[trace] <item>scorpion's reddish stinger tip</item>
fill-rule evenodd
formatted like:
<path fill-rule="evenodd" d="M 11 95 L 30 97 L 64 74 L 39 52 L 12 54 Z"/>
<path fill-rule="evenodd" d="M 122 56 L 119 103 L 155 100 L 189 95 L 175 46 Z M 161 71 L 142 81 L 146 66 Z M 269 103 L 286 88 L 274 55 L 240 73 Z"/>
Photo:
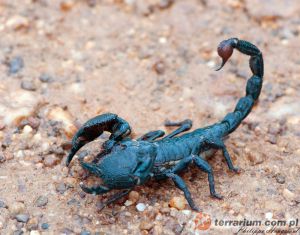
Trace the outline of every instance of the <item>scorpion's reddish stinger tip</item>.
<path fill-rule="evenodd" d="M 232 40 L 223 40 L 219 45 L 217 51 L 218 51 L 218 55 L 222 58 L 222 62 L 221 66 L 217 69 L 215 70 L 218 71 L 224 66 L 227 61 L 231 56 L 233 52 Z"/>

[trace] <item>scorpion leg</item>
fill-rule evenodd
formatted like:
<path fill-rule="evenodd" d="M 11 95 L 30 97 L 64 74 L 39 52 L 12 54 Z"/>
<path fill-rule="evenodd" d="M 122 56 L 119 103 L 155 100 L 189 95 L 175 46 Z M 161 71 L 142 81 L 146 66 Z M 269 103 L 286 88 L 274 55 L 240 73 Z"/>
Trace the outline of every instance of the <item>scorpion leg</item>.
<path fill-rule="evenodd" d="M 217 199 L 221 199 L 224 198 L 220 195 L 216 193 L 215 188 L 214 178 L 212 169 L 208 162 L 201 158 L 202 157 L 195 156 L 194 161 L 197 167 L 201 168 L 200 169 L 208 174 L 209 187 L 211 196 L 217 198 Z"/>
<path fill-rule="evenodd" d="M 129 193 L 132 189 L 131 187 L 130 189 L 128 189 L 122 192 L 117 193 L 111 196 L 108 200 L 104 202 L 99 210 L 100 211 L 106 207 L 107 206 L 121 198 Z"/>
<path fill-rule="evenodd" d="M 223 155 L 225 159 L 228 166 L 229 170 L 233 171 L 231 172 L 239 173 L 239 168 L 234 166 L 233 164 L 230 156 L 223 141 L 219 140 L 220 141 L 215 141 L 214 146 L 214 148 L 219 149 L 221 149 L 223 153 Z"/>
<path fill-rule="evenodd" d="M 149 141 L 154 141 L 156 139 L 165 135 L 165 132 L 161 130 L 155 130 L 157 131 L 152 131 L 145 134 L 137 139 L 138 141 L 142 140 Z"/>
<path fill-rule="evenodd" d="M 175 126 L 179 126 L 179 128 L 175 130 L 163 138 L 164 139 L 171 138 L 183 132 L 190 130 L 192 126 L 192 121 L 190 119 L 186 119 L 186 120 L 179 122 L 173 122 L 167 121 L 165 122 L 165 126 L 170 127 Z"/>
<path fill-rule="evenodd" d="M 86 144 L 92 141 L 101 135 L 105 130 L 111 133 L 108 141 L 103 144 L 104 149 L 107 151 L 112 148 L 112 147 L 116 141 L 119 141 L 130 134 L 131 130 L 130 126 L 126 121 L 119 117 L 115 114 L 110 113 L 106 113 L 95 117 L 87 121 L 77 132 L 74 136 L 72 140 L 72 147 L 70 152 L 67 158 L 66 165 L 69 165 L 73 157 L 80 148 Z"/>
<path fill-rule="evenodd" d="M 81 182 L 80 185 L 81 189 L 85 192 L 89 194 L 100 195 L 98 194 L 103 194 L 110 191 L 110 189 L 106 187 L 101 185 L 97 186 L 88 187 L 86 186 Z"/>
<path fill-rule="evenodd" d="M 184 192 L 185 197 L 189 204 L 192 209 L 196 211 L 200 211 L 200 210 L 196 205 L 193 200 L 191 196 L 191 194 L 186 184 L 182 178 L 176 174 L 172 173 L 167 173 L 166 176 L 172 179 L 176 186 L 178 188 Z"/>
<path fill-rule="evenodd" d="M 239 173 L 239 169 L 238 167 L 234 167 L 233 163 L 232 162 L 231 158 L 227 150 L 225 144 L 222 148 L 223 154 L 224 156 L 229 169 L 234 172 L 237 173 Z"/>

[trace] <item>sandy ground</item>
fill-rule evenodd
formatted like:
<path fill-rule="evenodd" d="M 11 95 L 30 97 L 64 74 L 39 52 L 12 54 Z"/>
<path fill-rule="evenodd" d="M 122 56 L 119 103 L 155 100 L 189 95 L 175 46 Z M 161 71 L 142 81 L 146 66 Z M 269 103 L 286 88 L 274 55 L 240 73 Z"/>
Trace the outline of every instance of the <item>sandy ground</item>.
<path fill-rule="evenodd" d="M 70 139 L 78 127 L 89 118 L 104 112 L 113 112 L 127 120 L 133 128 L 133 137 L 137 137 L 150 130 L 165 129 L 163 124 L 166 119 L 177 121 L 189 118 L 194 121 L 193 129 L 216 122 L 233 109 L 239 97 L 243 96 L 247 79 L 251 74 L 246 56 L 236 53 L 221 72 L 213 71 L 220 62 L 216 52 L 217 44 L 224 39 L 236 37 L 251 41 L 262 50 L 265 60 L 265 79 L 260 101 L 240 127 L 231 135 L 226 144 L 235 164 L 243 170 L 237 175 L 229 172 L 222 156 L 219 152 L 209 161 L 214 169 L 217 191 L 225 197 L 220 201 L 209 197 L 208 183 L 205 174 L 192 167 L 183 175 L 197 204 L 212 220 L 212 226 L 206 231 L 197 230 L 201 234 L 231 234 L 238 231 L 241 226 L 215 226 L 215 220 L 287 220 L 300 219 L 300 162 L 300 106 L 299 101 L 300 78 L 299 36 L 300 28 L 300 3 L 296 0 L 237 1 L 231 0 L 210 1 L 206 0 L 171 1 L 165 0 L 101 0 L 69 0 L 65 1 L 53 0 L 1 0 L 0 5 L 0 130 L 0 234 L 192 234 L 196 232 L 193 223 L 198 214 L 191 211 L 187 204 L 183 211 L 170 207 L 168 202 L 175 197 L 183 198 L 182 194 L 171 181 L 153 182 L 136 188 L 136 193 L 99 212 L 102 202 L 107 196 L 95 196 L 83 194 L 78 183 L 87 178 L 76 158 L 69 169 L 64 166 Z M 96 154 L 103 138 L 81 150 L 79 154 Z M 137 211 L 136 204 L 145 205 L 145 211 Z"/>

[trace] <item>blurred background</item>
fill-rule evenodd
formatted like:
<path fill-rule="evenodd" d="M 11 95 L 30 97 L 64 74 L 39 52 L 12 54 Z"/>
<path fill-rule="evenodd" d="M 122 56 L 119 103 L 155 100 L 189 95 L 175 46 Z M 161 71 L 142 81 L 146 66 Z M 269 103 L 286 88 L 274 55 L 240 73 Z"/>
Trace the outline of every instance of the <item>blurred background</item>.
<path fill-rule="evenodd" d="M 225 197 L 221 202 L 210 198 L 206 175 L 192 167 L 184 176 L 197 204 L 213 219 L 264 219 L 268 217 L 275 219 L 291 219 L 299 216 L 300 134 L 300 78 L 299 36 L 300 28 L 300 3 L 296 0 L 221 0 L 217 1 L 201 0 L 42 0 L 1 0 L 0 5 L 0 127 L 0 234 L 126 234 L 193 234 L 193 228 L 190 222 L 195 215 L 185 203 L 183 196 L 169 180 L 162 183 L 153 182 L 137 188 L 135 193 L 99 213 L 98 209 L 106 196 L 85 195 L 77 184 L 87 176 L 75 159 L 70 169 L 64 166 L 70 139 L 79 126 L 91 117 L 104 112 L 112 112 L 127 120 L 133 128 L 133 138 L 152 130 L 165 129 L 163 124 L 166 119 L 177 121 L 192 118 L 195 128 L 214 123 L 233 110 L 237 101 L 245 92 L 246 81 L 251 75 L 247 57 L 236 52 L 223 70 L 216 73 L 215 69 L 221 63 L 216 50 L 220 41 L 232 37 L 247 40 L 258 46 L 263 53 L 265 61 L 265 78 L 260 101 L 240 127 L 233 133 L 226 143 L 236 165 L 241 166 L 242 174 L 236 175 L 229 172 L 221 154 L 217 153 L 211 161 L 215 174 L 217 191 Z M 211 227 L 209 233 L 232 234 L 237 228 L 226 228 Z M 92 155 L 99 151 L 99 143 L 81 150 L 80 155 Z M 168 204 L 174 197 L 179 198 L 180 205 Z M 144 204 L 146 209 L 140 212 L 135 206 L 139 203 Z M 97 179 L 89 178 L 92 183 Z"/>

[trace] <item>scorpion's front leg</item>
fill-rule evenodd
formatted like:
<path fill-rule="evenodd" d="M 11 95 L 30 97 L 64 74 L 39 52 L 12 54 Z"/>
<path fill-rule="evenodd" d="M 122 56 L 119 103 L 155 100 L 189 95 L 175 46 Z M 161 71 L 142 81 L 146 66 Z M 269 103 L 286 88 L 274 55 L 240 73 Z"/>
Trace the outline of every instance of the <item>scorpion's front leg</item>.
<path fill-rule="evenodd" d="M 87 121 L 77 132 L 74 136 L 72 140 L 72 147 L 70 152 L 67 158 L 66 165 L 68 166 L 71 161 L 73 157 L 80 148 L 86 144 L 92 141 L 101 135 L 105 130 L 111 133 L 108 141 L 103 144 L 105 151 L 109 151 L 115 143 L 117 141 L 119 141 L 130 134 L 131 130 L 130 126 L 126 121 L 119 117 L 115 114 L 110 113 L 106 113 L 95 117 Z"/>
<path fill-rule="evenodd" d="M 190 130 L 192 126 L 192 121 L 190 119 L 186 119 L 186 120 L 179 122 L 173 122 L 167 121 L 165 122 L 165 126 L 169 127 L 178 126 L 179 126 L 179 128 L 175 130 L 166 136 L 165 135 L 164 139 L 171 138 L 183 132 Z"/>

